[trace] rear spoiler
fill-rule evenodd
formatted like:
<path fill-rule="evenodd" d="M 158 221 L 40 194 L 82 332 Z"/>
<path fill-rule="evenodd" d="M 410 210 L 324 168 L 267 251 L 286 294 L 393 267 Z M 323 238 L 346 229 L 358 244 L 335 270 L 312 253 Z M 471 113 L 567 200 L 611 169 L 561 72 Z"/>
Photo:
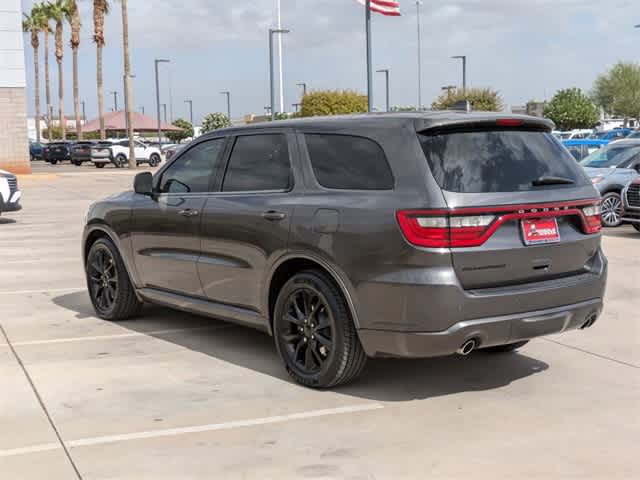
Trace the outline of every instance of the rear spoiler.
<path fill-rule="evenodd" d="M 471 114 L 458 117 L 458 116 L 448 119 L 435 119 L 431 121 L 418 122 L 416 126 L 416 131 L 423 134 L 432 135 L 441 133 L 466 132 L 480 130 L 512 129 L 517 130 L 535 131 L 551 133 L 555 125 L 550 120 L 538 117 L 506 115 L 502 116 L 498 114 L 484 115 L 479 115 Z"/>

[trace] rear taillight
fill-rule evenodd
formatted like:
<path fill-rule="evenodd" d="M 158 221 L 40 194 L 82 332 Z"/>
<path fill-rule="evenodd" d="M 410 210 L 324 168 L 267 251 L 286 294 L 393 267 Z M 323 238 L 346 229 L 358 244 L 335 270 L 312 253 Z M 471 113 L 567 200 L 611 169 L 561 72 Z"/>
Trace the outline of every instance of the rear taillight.
<path fill-rule="evenodd" d="M 580 217 L 583 233 L 588 234 L 595 234 L 601 231 L 601 206 L 594 200 L 534 205 L 521 205 L 443 210 L 403 210 L 397 212 L 397 219 L 402 232 L 409 243 L 417 246 L 433 248 L 448 248 L 475 247 L 484 244 L 505 222 L 539 218 Z"/>
<path fill-rule="evenodd" d="M 601 218 L 601 208 L 600 204 L 596 204 L 587 206 L 582 209 L 584 216 L 586 221 L 584 226 L 585 228 L 585 233 L 592 234 L 600 232 L 602 227 Z"/>
<path fill-rule="evenodd" d="M 493 215 L 459 215 L 443 214 L 438 211 L 399 211 L 397 215 L 398 221 L 403 232 L 408 241 L 414 245 L 433 248 L 452 247 L 467 247 L 481 245 L 485 241 L 484 237 L 488 229 L 497 216 Z"/>

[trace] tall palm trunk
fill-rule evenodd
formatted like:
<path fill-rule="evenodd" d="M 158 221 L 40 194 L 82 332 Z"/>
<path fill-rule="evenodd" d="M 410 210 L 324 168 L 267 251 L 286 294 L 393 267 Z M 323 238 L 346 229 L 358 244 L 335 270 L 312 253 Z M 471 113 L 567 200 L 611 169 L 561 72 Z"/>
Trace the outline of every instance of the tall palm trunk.
<path fill-rule="evenodd" d="M 97 67 L 97 84 L 98 106 L 98 110 L 100 130 L 100 137 L 102 140 L 106 139 L 105 125 L 104 118 L 104 97 L 103 74 L 103 67 L 102 69 L 103 62 L 102 57 L 103 52 L 102 45 L 98 44 L 97 47 L 97 52 L 96 56 L 97 62 L 96 69 Z"/>
<path fill-rule="evenodd" d="M 62 40 L 63 30 L 62 22 L 61 20 L 56 23 L 55 37 L 56 53 L 56 58 L 58 66 L 58 79 L 59 113 L 59 119 L 60 123 L 62 140 L 66 140 L 66 121 L 64 113 L 64 92 L 63 69 L 63 44 Z"/>
<path fill-rule="evenodd" d="M 39 61 L 39 45 L 38 32 L 32 29 L 31 36 L 31 42 L 33 47 L 34 55 L 34 87 L 35 91 L 34 95 L 35 107 L 35 117 L 36 139 L 38 143 L 41 141 L 41 135 L 40 120 L 41 116 L 40 107 L 40 84 Z"/>
<path fill-rule="evenodd" d="M 76 1 L 71 4 L 70 12 L 71 32 L 71 43 L 73 59 L 73 94 L 75 121 L 76 133 L 79 140 L 83 140 L 82 124 L 80 110 L 79 87 L 78 62 L 78 52 L 80 41 L 80 30 L 81 26 L 79 13 Z"/>
<path fill-rule="evenodd" d="M 121 0 L 123 32 L 123 49 L 124 61 L 125 89 L 125 105 L 127 132 L 130 150 L 129 155 L 129 168 L 134 169 L 137 167 L 134 139 L 134 130 L 132 122 L 132 96 L 131 87 L 130 64 L 129 48 L 128 25 L 128 19 L 127 0 Z"/>
<path fill-rule="evenodd" d="M 45 54 L 44 58 L 45 74 L 45 94 L 46 98 L 47 136 L 49 141 L 52 141 L 53 111 L 51 101 L 49 66 L 49 29 L 43 29 L 44 37 L 44 44 Z"/>

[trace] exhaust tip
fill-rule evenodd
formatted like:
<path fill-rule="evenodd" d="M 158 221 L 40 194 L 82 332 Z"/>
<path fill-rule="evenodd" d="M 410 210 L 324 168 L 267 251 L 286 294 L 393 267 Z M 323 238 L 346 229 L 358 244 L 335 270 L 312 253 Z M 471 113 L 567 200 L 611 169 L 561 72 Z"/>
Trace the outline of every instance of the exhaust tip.
<path fill-rule="evenodd" d="M 477 346 L 477 342 L 475 339 L 471 339 L 463 343 L 461 347 L 455 352 L 458 354 L 464 356 L 469 355 Z"/>
<path fill-rule="evenodd" d="M 597 315 L 594 313 L 592 313 L 592 314 L 588 316 L 586 321 L 585 322 L 580 328 L 581 330 L 584 329 L 591 327 L 595 322 L 597 319 Z"/>

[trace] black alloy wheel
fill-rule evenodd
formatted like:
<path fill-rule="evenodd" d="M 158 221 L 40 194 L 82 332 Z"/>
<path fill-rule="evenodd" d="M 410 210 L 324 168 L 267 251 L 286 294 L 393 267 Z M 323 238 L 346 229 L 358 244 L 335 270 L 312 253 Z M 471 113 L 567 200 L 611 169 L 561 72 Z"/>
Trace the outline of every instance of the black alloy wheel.
<path fill-rule="evenodd" d="M 112 310 L 118 293 L 118 275 L 115 261 L 111 252 L 105 247 L 99 247 L 92 251 L 88 260 L 87 267 L 87 272 L 91 297 L 97 310 L 101 312 L 108 312 Z"/>
<path fill-rule="evenodd" d="M 330 277 L 321 271 L 309 270 L 294 275 L 280 290 L 274 310 L 274 336 L 277 350 L 290 376 L 297 382 L 303 385 L 316 388 L 331 387 L 351 381 L 361 373 L 366 362 L 366 356 L 359 339 L 343 294 Z"/>

